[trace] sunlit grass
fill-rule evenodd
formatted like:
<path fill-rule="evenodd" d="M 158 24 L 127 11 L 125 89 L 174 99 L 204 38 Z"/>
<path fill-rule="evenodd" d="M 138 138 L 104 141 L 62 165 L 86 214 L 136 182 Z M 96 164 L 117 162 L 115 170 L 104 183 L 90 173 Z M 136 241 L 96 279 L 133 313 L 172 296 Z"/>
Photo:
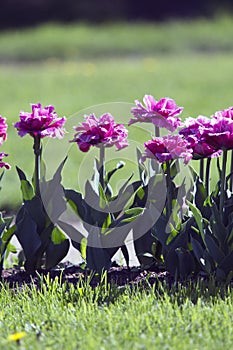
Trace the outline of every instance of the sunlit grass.
<path fill-rule="evenodd" d="M 175 286 L 170 289 L 160 282 L 156 288 L 143 287 L 123 288 L 107 285 L 105 280 L 94 290 L 90 288 L 89 283 L 79 284 L 76 288 L 71 285 L 61 285 L 58 279 L 52 282 L 47 278 L 42 287 L 37 290 L 34 286 L 30 289 L 26 286 L 20 290 L 9 290 L 7 286 L 1 288 L 0 299 L 1 307 L 0 320 L 1 324 L 0 333 L 0 346 L 3 350 L 23 348 L 28 349 L 83 349 L 87 350 L 96 349 L 144 349 L 211 349 L 230 349 L 233 345 L 233 294 L 231 288 L 217 287 L 211 282 L 207 283 L 188 283 L 186 287 Z"/>

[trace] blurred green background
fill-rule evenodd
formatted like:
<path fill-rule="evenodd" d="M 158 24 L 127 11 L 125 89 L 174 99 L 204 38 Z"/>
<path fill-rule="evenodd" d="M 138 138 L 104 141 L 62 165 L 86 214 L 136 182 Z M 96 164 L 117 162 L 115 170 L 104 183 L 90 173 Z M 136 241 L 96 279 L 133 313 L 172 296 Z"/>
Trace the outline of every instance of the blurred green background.
<path fill-rule="evenodd" d="M 130 118 L 130 108 L 135 99 L 142 99 L 145 94 L 153 94 L 157 100 L 165 96 L 175 99 L 178 105 L 184 107 L 183 117 L 212 114 L 216 111 L 233 105 L 232 89 L 233 63 L 233 17 L 225 14 L 217 15 L 210 18 L 176 19 L 159 22 L 111 22 L 98 24 L 82 23 L 57 24 L 49 23 L 30 28 L 6 28 L 0 32 L 0 114 L 6 118 L 9 126 L 8 141 L 1 147 L 1 151 L 9 153 L 8 161 L 12 166 L 11 170 L 5 172 L 2 185 L 0 206 L 8 210 L 17 208 L 21 202 L 20 187 L 15 168 L 16 164 L 27 172 L 29 179 L 32 175 L 33 165 L 32 140 L 29 136 L 20 139 L 13 125 L 19 118 L 19 110 L 30 111 L 30 103 L 40 102 L 44 105 L 50 104 L 54 105 L 59 116 L 65 115 L 69 122 L 66 138 L 62 141 L 49 140 L 47 150 L 51 149 L 46 160 L 48 168 L 54 170 L 54 161 L 61 159 L 69 148 L 70 158 L 64 170 L 64 182 L 66 186 L 75 186 L 78 176 L 86 179 L 88 165 L 79 170 L 83 155 L 74 146 L 70 147 L 68 140 L 72 139 L 72 125 L 77 125 L 81 120 L 84 113 L 112 112 L 117 121 L 127 123 Z M 142 144 L 151 133 L 144 134 L 132 127 L 129 138 Z M 125 157 L 130 158 L 129 153 L 122 153 Z M 105 104 L 107 105 L 99 107 L 90 106 Z M 115 156 L 121 158 L 121 152 Z"/>

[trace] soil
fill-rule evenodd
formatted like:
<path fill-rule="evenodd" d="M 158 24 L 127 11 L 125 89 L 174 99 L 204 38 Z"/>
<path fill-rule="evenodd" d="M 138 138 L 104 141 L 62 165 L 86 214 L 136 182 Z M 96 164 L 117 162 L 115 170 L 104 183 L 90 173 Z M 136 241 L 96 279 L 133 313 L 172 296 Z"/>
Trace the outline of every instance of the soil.
<path fill-rule="evenodd" d="M 67 262 L 60 265 L 55 269 L 49 270 L 40 270 L 32 276 L 17 267 L 3 270 L 2 275 L 2 282 L 8 284 L 10 288 L 22 288 L 25 284 L 29 286 L 33 285 L 39 288 L 44 277 L 49 276 L 52 280 L 57 277 L 63 283 L 67 282 L 76 285 L 80 282 L 81 278 L 84 282 L 89 277 L 90 285 L 93 287 L 97 286 L 100 282 L 100 276 L 91 274 L 91 272 L 84 270 L 79 266 Z M 153 285 L 159 281 L 157 280 L 171 282 L 172 279 L 169 273 L 158 267 L 154 267 L 148 270 L 143 270 L 138 267 L 133 267 L 129 268 L 120 266 L 112 266 L 107 273 L 107 280 L 110 284 L 114 284 L 118 286 L 135 285 L 142 284 Z"/>

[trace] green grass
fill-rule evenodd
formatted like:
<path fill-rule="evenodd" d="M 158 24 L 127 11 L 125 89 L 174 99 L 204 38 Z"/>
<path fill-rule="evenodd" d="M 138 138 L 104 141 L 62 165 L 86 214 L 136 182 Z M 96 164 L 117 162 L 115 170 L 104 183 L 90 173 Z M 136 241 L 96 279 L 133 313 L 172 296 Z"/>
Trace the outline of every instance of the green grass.
<path fill-rule="evenodd" d="M 110 111 L 118 121 L 127 123 L 130 117 L 130 105 L 136 98 L 141 100 L 145 93 L 152 94 L 158 99 L 166 95 L 175 99 L 178 105 L 184 106 L 183 118 L 189 116 L 210 115 L 216 111 L 232 105 L 232 70 L 233 48 L 231 18 L 221 17 L 220 19 L 210 22 L 203 20 L 188 22 L 170 22 L 156 25 L 148 24 L 112 24 L 96 27 L 84 25 L 61 26 L 49 25 L 29 30 L 14 32 L 1 32 L 0 37 L 0 61 L 5 63 L 0 64 L 0 114 L 7 118 L 9 126 L 8 141 L 0 149 L 10 154 L 8 159 L 13 170 L 6 172 L 3 179 L 0 204 L 2 208 L 17 207 L 21 200 L 19 185 L 15 169 L 15 164 L 26 170 L 30 179 L 33 166 L 32 141 L 29 136 L 19 138 L 12 124 L 17 121 L 20 110 L 30 111 L 30 103 L 39 101 L 43 104 L 54 104 L 60 117 L 64 115 L 68 118 L 67 133 L 63 142 L 49 141 L 51 151 L 47 158 L 49 175 L 53 172 L 70 146 L 68 142 L 73 136 L 72 126 L 83 120 L 83 114 L 94 112 L 98 114 Z M 64 181 L 66 186 L 73 187 L 77 185 L 79 166 L 83 155 L 73 147 L 70 151 L 70 157 L 64 170 Z M 138 142 L 139 146 L 150 137 L 150 133 L 138 139 L 132 126 L 128 139 Z M 131 143 L 130 151 L 120 152 L 113 157 L 124 157 L 131 160 L 130 152 L 134 152 L 135 143 Z M 86 178 L 85 170 L 82 166 L 83 175 L 79 172 L 80 178 Z M 96 107 L 95 105 L 105 103 L 106 105 Z M 204 49 L 205 45 L 212 48 Z"/>
<path fill-rule="evenodd" d="M 233 34 L 232 17 L 217 16 L 213 21 L 203 19 L 190 21 L 171 21 L 158 24 L 136 23 L 138 24 L 131 23 L 107 24 L 98 26 L 83 24 L 76 24 L 65 26 L 60 26 L 53 24 L 45 25 L 41 27 L 19 31 L 2 32 L 0 35 L 0 44 L 1 50 L 0 57 L 0 61 L 34 61 L 47 59 L 53 57 L 61 59 L 76 59 L 93 57 L 97 58 L 118 57 L 129 55 L 138 57 L 146 55 L 182 53 L 201 51 L 208 52 L 224 51 L 229 52 L 233 52 L 233 43 L 232 38 Z"/>
<path fill-rule="evenodd" d="M 56 279 L 54 283 L 48 280 L 40 290 L 26 288 L 16 292 L 3 287 L 0 294 L 1 311 L 0 318 L 1 325 L 0 332 L 0 346 L 2 350 L 17 349 L 65 349 L 69 350 L 78 349 L 130 349 L 179 349 L 201 349 L 205 350 L 230 349 L 233 345 L 233 293 L 230 288 L 226 291 L 216 288 L 210 283 L 206 286 L 202 283 L 185 287 L 178 286 L 170 290 L 160 284 L 156 289 L 124 288 L 111 287 L 104 284 L 93 291 L 86 283 L 75 288 L 71 285 L 62 287 Z M 25 337 L 18 343 L 8 340 L 8 336 L 17 332 L 26 332 Z"/>

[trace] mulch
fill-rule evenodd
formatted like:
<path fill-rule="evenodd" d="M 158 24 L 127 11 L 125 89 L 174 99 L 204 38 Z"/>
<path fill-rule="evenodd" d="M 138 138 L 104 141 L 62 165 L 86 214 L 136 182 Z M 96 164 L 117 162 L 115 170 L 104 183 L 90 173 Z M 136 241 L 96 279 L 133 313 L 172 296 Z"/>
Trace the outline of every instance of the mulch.
<path fill-rule="evenodd" d="M 71 283 L 76 286 L 82 281 L 88 280 L 91 287 L 95 287 L 100 284 L 101 277 L 99 275 L 83 269 L 79 266 L 67 262 L 60 265 L 55 269 L 49 270 L 38 270 L 36 274 L 31 275 L 23 270 L 16 267 L 3 270 L 2 275 L 2 282 L 9 285 L 10 288 L 21 288 L 26 285 L 29 286 L 36 286 L 38 289 L 41 285 L 42 281 L 48 277 L 53 281 L 57 276 L 62 283 Z M 138 267 L 133 267 L 129 268 L 120 266 L 113 266 L 106 272 L 107 282 L 118 286 L 137 285 L 141 284 L 148 285 L 152 285 L 161 281 L 167 281 L 169 284 L 173 279 L 168 272 L 164 271 L 163 268 L 158 267 L 154 267 L 148 270 L 144 270 Z"/>

